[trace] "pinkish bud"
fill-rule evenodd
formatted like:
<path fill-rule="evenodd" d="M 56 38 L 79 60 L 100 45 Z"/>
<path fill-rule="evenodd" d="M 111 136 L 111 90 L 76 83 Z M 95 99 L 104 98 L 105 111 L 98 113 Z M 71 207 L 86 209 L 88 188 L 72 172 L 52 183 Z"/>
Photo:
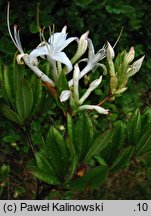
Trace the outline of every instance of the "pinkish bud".
<path fill-rule="evenodd" d="M 125 63 L 127 64 L 131 63 L 134 59 L 135 55 L 135 52 L 134 47 L 131 47 L 128 53 L 127 52 L 124 58 Z"/>

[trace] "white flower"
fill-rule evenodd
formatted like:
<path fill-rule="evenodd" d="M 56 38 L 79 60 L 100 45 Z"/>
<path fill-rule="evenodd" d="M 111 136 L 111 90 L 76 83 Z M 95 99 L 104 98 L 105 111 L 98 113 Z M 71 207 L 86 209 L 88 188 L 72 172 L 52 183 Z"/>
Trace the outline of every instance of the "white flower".
<path fill-rule="evenodd" d="M 83 103 L 94 89 L 96 89 L 100 84 L 102 80 L 102 76 L 100 76 L 99 79 L 97 79 L 92 82 L 87 90 L 84 95 L 80 98 L 79 103 L 80 105 L 83 104 Z"/>
<path fill-rule="evenodd" d="M 101 76 L 97 79 L 92 82 L 89 87 L 81 98 L 79 100 L 79 84 L 80 70 L 78 64 L 75 64 L 74 68 L 73 81 L 73 93 L 72 90 L 67 90 L 62 91 L 61 95 L 60 96 L 60 101 L 63 102 L 68 101 L 66 100 L 70 99 L 75 102 L 75 103 L 78 107 L 78 110 L 96 110 L 98 113 L 103 114 L 108 114 L 108 110 L 105 109 L 97 105 L 82 105 L 84 102 L 86 100 L 93 90 L 97 88 L 100 84 L 102 80 L 102 76 Z M 70 88 L 72 89 L 72 87 Z"/>
<path fill-rule="evenodd" d="M 96 110 L 99 114 L 103 114 L 107 115 L 109 112 L 109 110 L 107 109 L 105 109 L 99 106 L 95 105 L 83 105 L 79 107 L 79 110 Z"/>
<path fill-rule="evenodd" d="M 49 62 L 52 63 L 53 59 L 55 61 L 58 61 L 66 65 L 67 66 L 67 70 L 69 73 L 72 69 L 72 65 L 69 59 L 65 53 L 61 51 L 66 47 L 70 44 L 70 43 L 76 39 L 76 37 L 72 37 L 67 39 L 66 26 L 62 29 L 62 31 L 61 32 L 57 32 L 51 35 L 48 41 L 48 43 L 44 41 L 42 44 L 42 46 L 39 46 L 30 53 L 29 57 L 31 62 L 36 58 L 39 56 L 41 57 L 46 56 Z"/>
<path fill-rule="evenodd" d="M 95 67 L 97 66 L 99 61 L 101 61 L 104 57 L 105 59 L 106 54 L 105 56 L 105 47 L 104 47 L 101 49 L 95 54 L 94 47 L 91 39 L 88 38 L 88 49 L 89 47 L 88 54 L 88 61 L 87 59 L 88 63 L 87 66 L 81 71 L 80 75 L 80 79 L 84 76 Z"/>
<path fill-rule="evenodd" d="M 80 79 L 83 77 L 90 71 L 96 67 L 102 67 L 102 64 L 97 63 L 102 60 L 104 57 L 105 59 L 106 53 L 105 55 L 106 49 L 104 45 L 102 49 L 100 49 L 95 55 L 94 47 L 92 42 L 91 39 L 88 38 L 87 41 L 88 39 L 88 58 L 86 59 L 81 60 L 80 62 L 85 61 L 87 61 L 87 64 L 83 69 L 80 74 L 79 80 Z M 69 86 L 71 86 L 73 85 L 73 79 L 72 79 L 68 82 Z M 104 71 L 104 68 L 103 69 Z"/>
<path fill-rule="evenodd" d="M 44 82 L 48 82 L 49 83 L 53 86 L 55 85 L 53 81 L 46 75 L 37 67 L 37 63 L 36 58 L 33 62 L 33 64 L 32 64 L 29 59 L 29 55 L 25 53 L 24 53 L 21 43 L 19 32 L 19 30 L 17 30 L 17 26 L 15 24 L 14 27 L 14 35 L 12 35 L 10 27 L 10 20 L 9 22 L 10 18 L 9 17 L 10 3 L 8 3 L 7 12 L 7 25 L 9 34 L 14 44 L 20 53 L 17 57 L 17 61 L 19 64 L 23 64 L 23 62 L 24 61 L 27 66 Z M 23 61 L 21 60 L 23 59 Z"/>
<path fill-rule="evenodd" d="M 73 91 L 74 97 L 74 99 L 77 103 L 79 100 L 79 82 L 80 70 L 78 64 L 75 64 L 74 69 L 73 77 L 73 81 L 74 93 Z"/>

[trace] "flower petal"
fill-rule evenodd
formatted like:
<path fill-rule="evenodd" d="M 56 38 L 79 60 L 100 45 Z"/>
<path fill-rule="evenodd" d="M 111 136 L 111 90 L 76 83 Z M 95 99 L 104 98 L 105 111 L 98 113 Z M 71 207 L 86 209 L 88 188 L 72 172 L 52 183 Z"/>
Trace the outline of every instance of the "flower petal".
<path fill-rule="evenodd" d="M 17 55 L 16 59 L 18 64 L 24 64 L 24 61 L 22 59 L 25 55 L 29 56 L 26 54 L 20 54 L 18 55 Z"/>
<path fill-rule="evenodd" d="M 105 109 L 99 106 L 95 105 L 83 105 L 79 107 L 79 110 L 88 110 L 86 109 L 91 110 L 96 110 L 99 114 L 103 114 L 107 115 L 109 112 L 109 110 L 107 109 Z"/>
<path fill-rule="evenodd" d="M 79 97 L 79 80 L 80 70 L 78 64 L 76 63 L 74 67 L 73 78 L 74 92 L 74 98 L 78 103 Z"/>
<path fill-rule="evenodd" d="M 91 93 L 91 92 L 99 86 L 102 80 L 102 76 L 100 76 L 99 79 L 97 79 L 92 82 L 87 90 L 81 98 L 80 97 L 79 103 L 80 105 L 83 104 L 83 103 Z"/>
<path fill-rule="evenodd" d="M 67 35 L 65 26 L 62 30 L 62 32 L 57 32 L 51 35 L 51 36 L 48 41 L 48 42 L 54 51 L 54 52 L 58 52 L 61 51 L 73 41 L 77 39 L 77 37 L 73 37 L 69 38 L 66 40 Z"/>
<path fill-rule="evenodd" d="M 91 38 L 90 40 L 90 38 L 86 39 L 88 40 L 88 54 L 90 59 L 95 55 L 94 51 L 95 53 L 94 48 Z"/>
<path fill-rule="evenodd" d="M 54 48 L 55 46 L 56 49 L 62 45 L 65 41 L 67 36 L 67 34 L 61 32 L 57 32 L 53 34 L 52 34 L 48 41 L 49 44 Z"/>
<path fill-rule="evenodd" d="M 68 38 L 68 39 L 64 41 L 65 42 L 59 45 L 61 46 L 58 46 L 58 49 L 61 51 L 66 47 L 73 41 L 77 39 L 77 37 L 72 37 Z"/>
<path fill-rule="evenodd" d="M 38 47 L 32 51 L 29 55 L 30 62 L 32 63 L 36 57 L 37 58 L 39 55 L 41 57 L 45 55 L 49 55 L 48 50 L 49 49 L 45 46 L 41 46 L 43 47 Z"/>
<path fill-rule="evenodd" d="M 127 76 L 130 77 L 137 73 L 140 69 L 142 65 L 143 61 L 145 57 L 146 56 L 142 56 L 142 57 L 134 62 L 131 66 L 131 70 L 128 70 L 127 72 Z"/>
<path fill-rule="evenodd" d="M 61 92 L 60 99 L 61 102 L 64 102 L 68 100 L 71 94 L 71 91 L 69 90 L 65 90 Z"/>
<path fill-rule="evenodd" d="M 66 24 L 62 29 L 61 33 L 62 31 L 62 33 L 66 33 L 67 29 L 67 28 Z"/>
<path fill-rule="evenodd" d="M 69 73 L 72 69 L 72 65 L 69 59 L 64 52 L 57 52 L 59 53 L 54 53 L 51 57 L 53 60 L 58 61 L 66 65 L 67 67 L 67 72 Z"/>

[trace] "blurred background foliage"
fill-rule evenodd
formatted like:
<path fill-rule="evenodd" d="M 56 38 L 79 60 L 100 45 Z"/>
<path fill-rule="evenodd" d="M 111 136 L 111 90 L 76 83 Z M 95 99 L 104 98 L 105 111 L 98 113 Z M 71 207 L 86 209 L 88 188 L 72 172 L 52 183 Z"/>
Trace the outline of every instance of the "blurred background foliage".
<path fill-rule="evenodd" d="M 135 46 L 136 58 L 145 54 L 145 59 L 142 67 L 138 74 L 133 77 L 128 84 L 128 89 L 122 97 L 116 99 L 115 103 L 109 103 L 105 106 L 110 109 L 111 113 L 106 120 L 103 116 L 99 117 L 96 122 L 99 129 L 104 130 L 119 120 L 127 121 L 132 115 L 134 111 L 139 107 L 142 112 L 151 105 L 151 66 L 150 55 L 151 45 L 150 41 L 151 33 L 151 15 L 150 10 L 151 4 L 150 0 L 143 1 L 121 0 L 117 1 L 109 0 L 54 0 L 39 0 L 38 2 L 34 0 L 27 3 L 22 0 L 19 1 L 11 0 L 11 25 L 17 24 L 20 30 L 21 40 L 25 51 L 29 51 L 34 48 L 40 43 L 37 22 L 37 3 L 40 9 L 39 18 L 40 26 L 43 27 L 55 24 L 55 31 L 60 31 L 64 25 L 68 25 L 68 36 L 79 36 L 83 33 L 89 30 L 89 36 L 93 42 L 97 52 L 107 40 L 114 45 L 123 26 L 124 29 L 121 38 L 115 48 L 116 54 L 124 48 L 128 50 L 131 46 Z M 0 170 L 5 170 L 6 182 L 2 187 L 9 187 L 8 183 L 8 172 L 13 169 L 10 178 L 12 178 L 14 189 L 13 193 L 14 198 L 27 197 L 26 191 L 24 185 L 25 181 L 28 192 L 35 187 L 32 177 L 23 172 L 22 168 L 30 156 L 25 154 L 28 150 L 28 145 L 24 143 L 24 138 L 16 132 L 19 128 L 13 129 L 12 123 L 5 118 L 0 109 L 0 138 L 1 146 L 0 161 L 3 165 Z M 141 199 L 142 192 L 148 183 L 151 179 L 150 158 L 145 161 L 141 159 L 131 165 L 130 170 L 120 173 L 116 176 L 111 176 L 104 186 L 104 190 L 100 192 L 103 196 L 96 195 L 96 192 L 84 195 L 76 195 L 74 196 L 88 199 L 88 196 L 95 199 L 100 199 L 104 196 L 104 199 Z M 0 47 L 1 65 L 10 64 L 13 62 L 14 54 L 16 50 L 8 34 L 6 20 L 7 0 L 0 0 L 0 7 L 1 14 L 0 23 Z M 33 139 L 36 144 L 42 142 L 38 140 L 41 132 L 47 130 L 57 116 L 57 113 L 50 112 L 50 106 L 51 100 L 47 94 L 42 103 L 46 105 L 42 107 L 47 113 L 42 116 L 38 113 L 32 124 Z M 121 183 L 119 179 L 122 179 L 122 186 L 126 193 L 124 197 L 121 196 L 121 192 L 118 188 Z M 92 97 L 100 97 L 103 93 L 103 88 L 101 92 L 96 90 Z M 151 190 L 146 191 L 145 199 L 150 199 L 151 195 Z M 0 88 L 0 106 L 3 102 L 3 97 Z M 14 162 L 13 167 L 8 167 L 3 163 L 11 164 L 12 159 Z M 129 184 L 132 177 L 136 184 L 134 188 L 133 183 Z M 24 176 L 24 181 L 21 185 L 21 176 Z M 126 192 L 132 190 L 131 196 Z M 32 197 L 32 194 L 27 194 L 29 199 Z M 62 122 L 58 121 L 58 129 Z M 110 186 L 113 184 L 115 185 L 115 190 Z M 124 176 L 130 178 L 129 182 Z M 0 76 L 0 86 L 2 84 Z M 72 50 L 69 51 L 72 56 Z M 105 81 L 103 81 L 105 89 Z M 4 69 L 0 68 L 1 72 Z M 129 190 L 126 187 L 129 186 Z"/>

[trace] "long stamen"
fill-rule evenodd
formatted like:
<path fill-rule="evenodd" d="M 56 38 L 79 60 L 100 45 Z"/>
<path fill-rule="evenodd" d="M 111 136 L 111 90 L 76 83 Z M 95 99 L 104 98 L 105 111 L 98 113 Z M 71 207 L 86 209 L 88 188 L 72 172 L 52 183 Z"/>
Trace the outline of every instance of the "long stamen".
<path fill-rule="evenodd" d="M 22 46 L 20 38 L 20 32 L 19 34 L 20 31 L 18 29 L 17 35 L 18 43 L 22 49 Z"/>
<path fill-rule="evenodd" d="M 17 27 L 18 26 L 14 25 L 14 36 L 18 50 L 22 53 L 23 53 L 23 51 L 20 39 L 19 32 L 18 30 L 17 32 Z"/>
<path fill-rule="evenodd" d="M 49 26 L 49 34 L 51 38 L 52 33 L 51 26 Z"/>
<path fill-rule="evenodd" d="M 54 43 L 54 35 L 55 29 L 55 25 L 53 23 L 52 28 L 52 32 L 50 34 L 50 39 L 51 37 L 50 44 L 52 47 Z"/>
<path fill-rule="evenodd" d="M 54 29 L 52 30 L 51 31 L 51 26 L 49 26 L 49 32 L 50 38 L 51 38 L 54 33 Z M 48 42 L 51 47 L 53 46 L 53 42 L 50 40 L 50 43 Z"/>
<path fill-rule="evenodd" d="M 10 15 L 9 17 L 10 11 L 10 2 L 8 2 L 7 13 L 7 26 L 9 34 L 13 42 L 16 47 L 20 52 L 20 53 L 24 53 L 22 47 L 20 39 L 19 32 L 17 32 L 17 27 L 18 26 L 14 25 L 14 38 L 11 32 L 10 25 Z"/>
<path fill-rule="evenodd" d="M 42 43 L 43 42 L 42 37 L 42 29 L 40 27 L 39 32 L 40 42 Z"/>
<path fill-rule="evenodd" d="M 114 49 L 120 39 L 121 36 L 123 31 L 124 27 L 122 26 L 121 30 L 117 39 L 113 46 Z"/>
<path fill-rule="evenodd" d="M 17 48 L 18 50 L 18 47 L 15 40 L 14 39 L 11 32 L 10 25 L 10 20 L 9 22 L 10 18 L 9 16 L 10 12 L 10 2 L 8 2 L 7 11 L 7 26 L 9 34 L 14 44 Z"/>

